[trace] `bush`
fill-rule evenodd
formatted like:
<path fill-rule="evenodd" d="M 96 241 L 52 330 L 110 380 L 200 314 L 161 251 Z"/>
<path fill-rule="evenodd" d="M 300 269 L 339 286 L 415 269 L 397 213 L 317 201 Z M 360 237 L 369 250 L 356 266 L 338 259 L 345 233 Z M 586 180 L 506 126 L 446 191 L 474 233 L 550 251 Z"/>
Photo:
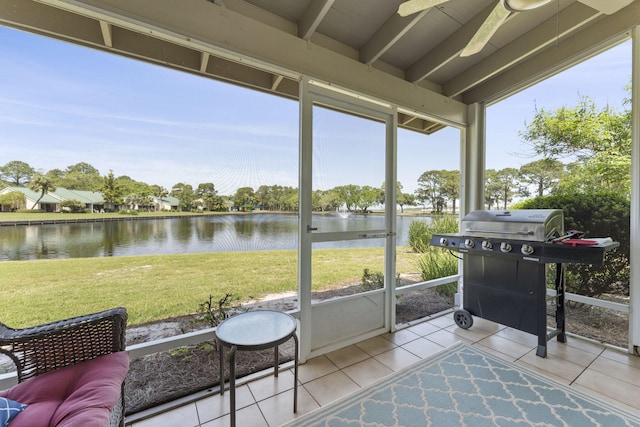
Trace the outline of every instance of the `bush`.
<path fill-rule="evenodd" d="M 85 204 L 80 201 L 76 199 L 68 199 L 70 200 L 65 200 L 60 203 L 62 208 L 62 212 L 69 212 L 78 213 L 82 212 L 86 213 L 86 208 Z"/>
<path fill-rule="evenodd" d="M 629 262 L 630 240 L 630 203 L 627 198 L 618 194 L 609 192 L 599 192 L 597 193 L 569 193 L 538 197 L 519 204 L 516 208 L 525 209 L 562 209 L 564 213 L 564 221 L 565 231 L 573 229 L 585 232 L 585 238 L 592 237 L 610 237 L 615 241 L 621 242 L 619 248 L 606 254 L 604 263 L 600 265 L 566 264 L 566 291 L 588 296 L 596 296 L 606 293 L 629 295 L 629 275 L 630 271 Z"/>
<path fill-rule="evenodd" d="M 449 253 L 437 248 L 432 248 L 418 258 L 418 266 L 421 272 L 422 281 L 426 281 L 458 274 L 458 259 Z M 436 290 L 441 294 L 449 296 L 454 295 L 457 291 L 457 282 L 436 287 Z"/>
<path fill-rule="evenodd" d="M 453 216 L 444 216 L 434 220 L 430 225 L 422 221 L 412 221 L 409 226 L 409 230 L 408 243 L 414 252 L 423 253 L 427 252 L 433 234 L 452 233 L 456 233 L 458 230 L 458 218 Z"/>
<path fill-rule="evenodd" d="M 19 209 L 13 212 L 20 213 L 25 213 L 29 214 L 34 213 L 44 213 L 45 211 L 41 209 Z"/>

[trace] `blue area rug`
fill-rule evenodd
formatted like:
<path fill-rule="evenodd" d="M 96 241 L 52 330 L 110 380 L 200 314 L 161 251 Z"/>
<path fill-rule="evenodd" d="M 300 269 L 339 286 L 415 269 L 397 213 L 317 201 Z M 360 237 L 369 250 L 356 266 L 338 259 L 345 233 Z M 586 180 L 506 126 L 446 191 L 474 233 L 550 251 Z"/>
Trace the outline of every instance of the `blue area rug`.
<path fill-rule="evenodd" d="M 640 418 L 592 398 L 575 390 L 465 344 L 458 343 L 429 358 L 396 373 L 376 383 L 293 421 L 285 426 L 309 427 L 314 426 L 341 427 L 369 426 L 373 427 L 394 426 L 420 427 L 431 426 L 453 427 L 458 426 L 574 426 L 578 427 L 591 426 L 640 426 Z"/>

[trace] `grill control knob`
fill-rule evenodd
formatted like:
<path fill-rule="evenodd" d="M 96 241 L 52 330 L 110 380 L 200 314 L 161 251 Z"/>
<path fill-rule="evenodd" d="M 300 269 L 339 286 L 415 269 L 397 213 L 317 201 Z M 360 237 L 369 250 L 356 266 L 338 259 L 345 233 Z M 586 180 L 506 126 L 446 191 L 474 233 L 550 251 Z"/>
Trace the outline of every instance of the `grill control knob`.
<path fill-rule="evenodd" d="M 534 250 L 534 249 L 531 245 L 525 244 L 523 244 L 521 248 L 521 252 L 525 255 L 529 255 L 533 254 Z"/>
<path fill-rule="evenodd" d="M 448 239 L 443 237 L 444 238 L 440 238 L 440 244 L 443 246 L 448 246 L 449 242 L 448 243 Z"/>
<path fill-rule="evenodd" d="M 465 246 L 468 248 L 473 248 L 475 245 L 474 241 L 470 239 L 466 239 L 465 242 Z"/>
<path fill-rule="evenodd" d="M 482 244 L 482 249 L 487 250 L 491 250 L 493 249 L 493 245 L 492 242 L 488 241 L 483 241 Z"/>
<path fill-rule="evenodd" d="M 512 247 L 509 243 L 505 242 L 502 242 L 500 247 L 501 251 L 506 253 L 507 252 L 511 252 L 512 248 Z"/>

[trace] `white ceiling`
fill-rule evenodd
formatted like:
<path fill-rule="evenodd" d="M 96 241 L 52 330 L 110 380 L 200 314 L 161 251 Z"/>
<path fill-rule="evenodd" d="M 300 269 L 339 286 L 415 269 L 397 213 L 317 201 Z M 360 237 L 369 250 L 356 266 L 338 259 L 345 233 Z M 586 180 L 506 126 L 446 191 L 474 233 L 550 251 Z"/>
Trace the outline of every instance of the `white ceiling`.
<path fill-rule="evenodd" d="M 400 126 L 431 133 L 446 124 L 466 125 L 466 105 L 476 102 L 494 102 L 629 37 L 629 30 L 640 23 L 640 0 L 636 0 L 611 15 L 600 12 L 585 4 L 621 7 L 632 0 L 554 0 L 538 9 L 512 14 L 480 53 L 463 59 L 459 54 L 495 5 L 497 0 L 451 0 L 436 7 L 402 18 L 396 12 L 402 0 L 21 0 L 0 0 L 0 23 L 5 25 L 215 78 L 297 99 L 299 76 L 306 76 L 362 93 L 401 107 Z"/>

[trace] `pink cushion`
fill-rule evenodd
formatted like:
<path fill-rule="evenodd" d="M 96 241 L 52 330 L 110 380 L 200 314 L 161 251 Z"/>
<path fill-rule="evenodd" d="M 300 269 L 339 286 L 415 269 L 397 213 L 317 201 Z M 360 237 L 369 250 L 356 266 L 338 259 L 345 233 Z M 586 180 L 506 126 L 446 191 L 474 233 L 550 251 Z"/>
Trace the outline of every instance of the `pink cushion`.
<path fill-rule="evenodd" d="M 121 386 L 128 371 L 129 363 L 129 356 L 127 352 L 117 352 L 41 375 L 19 384 L 1 393 L 0 396 L 30 405 L 11 422 L 11 427 L 101 427 L 109 425 L 109 412 L 116 404 L 121 393 Z"/>

